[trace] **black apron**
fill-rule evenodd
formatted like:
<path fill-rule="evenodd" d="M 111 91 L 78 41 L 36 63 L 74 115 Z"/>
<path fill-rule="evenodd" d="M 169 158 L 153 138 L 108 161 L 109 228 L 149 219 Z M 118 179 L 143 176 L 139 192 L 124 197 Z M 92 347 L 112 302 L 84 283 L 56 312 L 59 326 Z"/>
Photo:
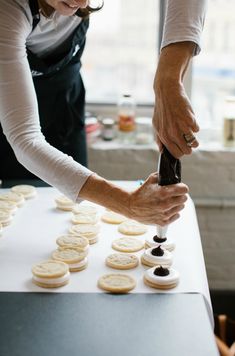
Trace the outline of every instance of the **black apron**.
<path fill-rule="evenodd" d="M 86 137 L 85 130 L 85 91 L 82 79 L 80 73 L 81 64 L 80 59 L 84 49 L 86 33 L 89 25 L 88 19 L 83 19 L 76 29 L 62 45 L 46 58 L 41 59 L 27 49 L 29 64 L 32 72 L 34 85 L 38 102 L 41 129 L 47 142 L 61 151 L 71 156 L 78 162 L 85 166 L 87 165 Z M 26 179 L 37 178 L 27 170 L 17 161 L 13 151 L 0 128 L 0 179 Z M 34 21 L 33 26 L 34 28 L 39 21 L 38 8 L 35 16 L 35 7 L 31 9 Z M 37 1 L 31 2 L 37 5 Z"/>

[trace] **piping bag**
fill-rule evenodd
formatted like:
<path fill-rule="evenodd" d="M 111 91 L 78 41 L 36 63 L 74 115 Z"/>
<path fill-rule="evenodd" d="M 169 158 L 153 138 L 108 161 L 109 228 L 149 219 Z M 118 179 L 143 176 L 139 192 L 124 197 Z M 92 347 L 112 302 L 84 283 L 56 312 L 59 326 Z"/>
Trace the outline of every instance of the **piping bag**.
<path fill-rule="evenodd" d="M 171 154 L 164 145 L 163 148 L 159 156 L 158 169 L 159 178 L 158 185 L 163 186 L 180 183 L 181 181 L 181 163 L 179 159 L 177 159 L 173 156 Z M 168 228 L 168 225 L 163 226 L 157 225 L 156 224 L 157 235 L 159 238 L 163 238 L 167 235 L 166 234 Z"/>

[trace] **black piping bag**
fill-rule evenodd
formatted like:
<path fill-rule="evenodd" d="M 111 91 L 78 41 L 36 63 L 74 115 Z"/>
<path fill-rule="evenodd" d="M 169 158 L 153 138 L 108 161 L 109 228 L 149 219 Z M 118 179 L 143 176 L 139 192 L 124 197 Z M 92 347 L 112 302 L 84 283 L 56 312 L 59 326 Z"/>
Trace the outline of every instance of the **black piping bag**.
<path fill-rule="evenodd" d="M 159 178 L 158 181 L 158 185 L 163 186 L 180 183 L 181 181 L 181 164 L 180 160 L 175 158 L 167 149 L 164 145 L 163 148 L 159 156 L 158 169 Z M 157 225 L 157 236 L 161 238 L 165 237 L 168 227 L 168 225 L 163 226 Z"/>

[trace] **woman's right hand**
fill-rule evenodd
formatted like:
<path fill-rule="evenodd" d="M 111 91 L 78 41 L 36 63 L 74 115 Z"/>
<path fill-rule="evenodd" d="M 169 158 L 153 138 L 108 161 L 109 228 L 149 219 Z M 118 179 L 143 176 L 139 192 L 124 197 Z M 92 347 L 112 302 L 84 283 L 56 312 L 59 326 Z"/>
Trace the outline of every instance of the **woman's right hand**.
<path fill-rule="evenodd" d="M 142 185 L 130 194 L 129 207 L 129 214 L 131 218 L 145 224 L 155 224 L 163 226 L 171 223 L 180 217 L 179 212 L 184 208 L 184 204 L 187 199 L 188 188 L 185 184 L 181 183 L 165 186 L 158 186 L 158 174 L 153 172 Z"/>

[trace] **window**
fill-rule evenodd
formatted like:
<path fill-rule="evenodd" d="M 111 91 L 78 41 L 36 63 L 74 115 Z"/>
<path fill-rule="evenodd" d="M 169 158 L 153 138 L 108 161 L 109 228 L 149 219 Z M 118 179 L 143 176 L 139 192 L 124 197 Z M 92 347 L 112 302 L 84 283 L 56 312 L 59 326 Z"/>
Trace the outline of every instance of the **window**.
<path fill-rule="evenodd" d="M 147 104 L 153 104 L 154 100 L 153 85 L 153 80 L 157 62 L 158 44 L 159 2 L 156 0 L 148 0 L 144 2 L 140 0 L 104 0 L 104 6 L 102 10 L 93 14 L 90 19 L 90 27 L 87 37 L 87 43 L 82 63 L 83 64 L 82 71 L 87 91 L 87 102 L 100 103 L 116 103 L 120 95 L 124 93 L 131 93 L 135 98 L 138 103 Z"/>
<path fill-rule="evenodd" d="M 213 136 L 208 138 L 221 140 L 222 121 L 224 109 L 224 100 L 227 95 L 235 95 L 235 0 L 209 0 L 205 26 L 202 38 L 202 51 L 199 56 L 194 59 L 193 70 L 193 83 L 192 100 L 194 109 L 196 113 L 200 128 L 209 131 Z"/>

